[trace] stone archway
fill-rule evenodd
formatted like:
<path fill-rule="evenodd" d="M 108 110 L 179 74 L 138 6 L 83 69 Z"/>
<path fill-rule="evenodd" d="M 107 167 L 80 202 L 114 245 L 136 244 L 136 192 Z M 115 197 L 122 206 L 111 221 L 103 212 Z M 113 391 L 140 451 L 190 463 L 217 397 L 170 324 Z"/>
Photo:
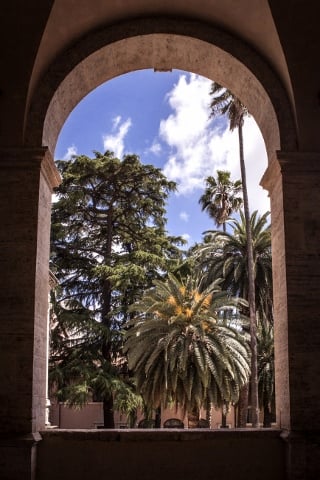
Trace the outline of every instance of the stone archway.
<path fill-rule="evenodd" d="M 263 179 L 264 186 L 271 192 L 272 226 L 274 281 L 276 286 L 275 305 L 276 337 L 286 344 L 287 298 L 286 294 L 285 243 L 283 223 L 283 213 L 281 172 L 277 159 L 277 151 L 295 151 L 297 143 L 294 117 L 289 100 L 278 78 L 263 59 L 247 45 L 225 32 L 197 22 L 164 18 L 150 18 L 116 25 L 96 32 L 81 40 L 56 60 L 42 80 L 31 102 L 25 125 L 25 146 L 43 145 L 53 154 L 59 133 L 68 115 L 86 94 L 104 82 L 119 75 L 135 70 L 150 68 L 161 70 L 168 70 L 174 68 L 193 72 L 219 82 L 235 93 L 248 108 L 259 126 L 264 139 L 268 156 L 269 167 Z M 282 347 L 278 352 L 277 385 L 278 419 L 281 411 L 283 425 L 290 426 L 290 415 L 288 401 L 288 351 Z"/>
<path fill-rule="evenodd" d="M 25 123 L 25 144 L 30 146 L 42 144 L 53 153 L 58 135 L 68 115 L 86 94 L 104 82 L 119 75 L 140 69 L 153 68 L 159 70 L 179 69 L 196 73 L 222 84 L 235 93 L 248 108 L 259 126 L 263 136 L 270 161 L 277 149 L 292 151 L 296 149 L 296 132 L 294 118 L 290 103 L 285 91 L 276 75 L 262 57 L 239 39 L 230 35 L 224 31 L 194 21 L 168 18 L 149 18 L 120 24 L 100 30 L 84 38 L 58 58 L 43 78 L 34 95 Z"/>

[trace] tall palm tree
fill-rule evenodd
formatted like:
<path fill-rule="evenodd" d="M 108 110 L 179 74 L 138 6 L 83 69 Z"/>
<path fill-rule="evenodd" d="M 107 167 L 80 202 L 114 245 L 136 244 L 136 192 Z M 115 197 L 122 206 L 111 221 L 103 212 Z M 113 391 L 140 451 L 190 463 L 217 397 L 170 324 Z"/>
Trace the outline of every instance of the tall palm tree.
<path fill-rule="evenodd" d="M 199 282 L 189 277 L 185 283 L 181 282 L 171 274 L 166 282 L 156 281 L 154 288 L 146 292 L 141 301 L 132 306 L 135 316 L 128 324 L 125 339 L 124 350 L 127 354 L 129 366 L 136 378 L 137 388 L 147 404 L 155 408 L 174 404 L 190 414 L 198 414 L 201 407 L 209 402 L 220 408 L 224 403 L 237 402 L 241 386 L 248 382 L 250 371 L 250 354 L 246 338 L 238 323 L 243 318 L 238 315 L 239 299 L 228 298 L 216 283 L 200 293 Z"/>
<path fill-rule="evenodd" d="M 249 281 L 247 253 L 247 230 L 244 215 L 240 210 L 240 220 L 233 219 L 230 223 L 232 230 L 231 234 L 218 231 L 207 232 L 205 243 L 199 246 L 194 252 L 194 261 L 201 273 L 203 281 L 202 285 L 204 289 L 218 278 L 222 278 L 221 287 L 232 295 L 239 295 L 243 298 L 248 299 Z M 271 232 L 268 223 L 269 211 L 260 217 L 256 210 L 250 217 L 250 229 L 252 236 L 254 267 L 254 276 L 256 307 L 259 318 L 265 319 L 267 323 L 272 323 L 273 319 L 272 296 L 272 269 L 271 246 Z M 246 420 L 244 416 L 243 424 L 238 426 L 245 426 Z"/>
<path fill-rule="evenodd" d="M 229 222 L 231 232 L 227 233 L 216 230 L 207 232 L 204 243 L 200 245 L 193 251 L 194 263 L 202 276 L 202 284 L 204 288 L 218 278 L 222 278 L 221 287 L 232 295 L 239 295 L 243 298 L 248 299 L 249 280 L 247 254 L 247 229 L 244 214 L 241 210 L 239 220 L 233 218 Z M 255 210 L 250 217 L 253 250 L 256 309 L 261 319 L 265 318 L 272 323 L 272 264 L 271 241 L 271 230 L 268 221 L 270 213 L 267 212 L 260 216 Z"/>
<path fill-rule="evenodd" d="M 250 226 L 250 216 L 244 156 L 243 137 L 243 129 L 244 119 L 248 112 L 247 108 L 228 90 L 217 83 L 213 82 L 210 92 L 211 98 L 210 108 L 211 110 L 211 116 L 226 115 L 229 121 L 229 127 L 231 131 L 237 129 L 239 138 L 239 153 L 241 176 L 243 192 L 243 202 L 245 218 L 247 230 L 247 246 L 248 278 L 249 282 L 248 289 L 248 297 L 250 316 L 250 335 L 251 357 L 251 393 L 252 427 L 258 427 L 259 421 L 258 388 L 257 359 L 257 328 L 255 298 L 254 271 L 254 266 L 252 242 L 252 238 Z"/>
<path fill-rule="evenodd" d="M 274 351 L 273 324 L 266 322 L 261 322 L 258 327 L 258 375 L 259 397 L 259 405 L 264 414 L 263 419 L 263 427 L 270 427 L 272 419 L 272 410 L 274 409 L 275 393 L 275 376 Z"/>
<path fill-rule="evenodd" d="M 231 181 L 230 178 L 231 173 L 227 171 L 217 170 L 217 179 L 210 175 L 206 180 L 206 186 L 205 191 L 199 200 L 203 211 L 205 210 L 214 221 L 216 226 L 218 227 L 222 224 L 224 233 L 226 230 L 226 221 L 234 211 L 238 211 L 241 206 L 243 201 L 241 196 L 242 190 L 241 180 Z"/>

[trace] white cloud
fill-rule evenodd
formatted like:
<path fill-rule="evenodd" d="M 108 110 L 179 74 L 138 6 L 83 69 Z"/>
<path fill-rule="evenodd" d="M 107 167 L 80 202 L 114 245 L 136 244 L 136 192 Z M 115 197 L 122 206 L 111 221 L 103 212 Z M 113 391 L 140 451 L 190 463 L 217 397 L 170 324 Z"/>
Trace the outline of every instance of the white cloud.
<path fill-rule="evenodd" d="M 162 149 L 161 144 L 155 140 L 154 140 L 151 146 L 148 150 L 150 152 L 156 155 L 159 155 L 161 153 Z"/>
<path fill-rule="evenodd" d="M 122 119 L 121 116 L 118 116 L 113 119 L 113 126 L 112 130 L 116 133 L 103 135 L 103 142 L 104 150 L 109 150 L 113 152 L 117 158 L 121 159 L 123 155 L 124 151 L 124 140 L 129 130 L 132 125 L 131 119 L 129 118 L 121 123 Z"/>
<path fill-rule="evenodd" d="M 264 213 L 268 210 L 270 210 L 270 200 L 267 191 L 260 186 L 260 182 L 268 164 L 267 155 L 263 138 L 259 129 L 252 116 L 246 120 L 244 127 L 244 148 L 248 189 L 250 207 L 250 211 L 257 210 L 261 213 Z"/>
<path fill-rule="evenodd" d="M 182 221 L 187 222 L 189 221 L 189 214 L 187 212 L 183 211 L 181 213 L 180 211 L 179 217 Z"/>
<path fill-rule="evenodd" d="M 112 123 L 113 126 L 112 127 L 113 130 L 117 130 L 116 129 L 120 123 L 121 121 L 121 117 L 119 114 L 117 117 L 113 118 Z"/>
<path fill-rule="evenodd" d="M 77 155 L 77 147 L 74 145 L 73 145 L 69 147 L 68 146 L 66 154 L 64 155 L 63 160 L 69 160 L 73 157 L 71 156 Z"/>
<path fill-rule="evenodd" d="M 168 102 L 172 109 L 172 113 L 165 119 L 161 120 L 159 134 L 162 140 L 168 144 L 171 149 L 171 153 L 163 169 L 166 176 L 178 183 L 178 194 L 182 195 L 192 193 L 197 189 L 203 189 L 203 181 L 205 177 L 216 174 L 216 169 L 223 169 L 231 171 L 233 179 L 240 179 L 240 174 L 237 131 L 231 132 L 227 129 L 221 132 L 221 121 L 209 120 L 209 93 L 211 81 L 194 74 L 180 76 L 178 82 L 167 96 Z M 269 209 L 269 200 L 265 191 L 258 185 L 267 165 L 267 159 L 263 140 L 260 132 L 252 117 L 246 119 L 244 130 L 244 143 L 250 206 L 251 210 L 259 209 L 262 213 Z"/>

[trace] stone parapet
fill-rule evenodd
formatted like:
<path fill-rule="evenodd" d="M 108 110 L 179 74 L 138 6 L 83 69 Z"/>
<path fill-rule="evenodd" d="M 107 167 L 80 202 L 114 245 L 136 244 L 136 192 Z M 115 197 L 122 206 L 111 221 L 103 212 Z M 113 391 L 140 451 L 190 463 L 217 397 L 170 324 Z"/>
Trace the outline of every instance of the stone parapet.
<path fill-rule="evenodd" d="M 166 429 L 154 430 L 124 430 L 83 430 L 79 431 L 51 430 L 41 432 L 43 439 L 38 448 L 38 480 L 62 480 L 94 478 L 115 478 L 123 480 L 130 478 L 145 480 L 181 480 L 206 480 L 210 479 L 229 480 L 235 476 L 240 480 L 283 480 L 285 476 L 285 445 L 278 430 L 267 429 L 255 430 L 248 429 L 188 430 L 170 430 Z"/>

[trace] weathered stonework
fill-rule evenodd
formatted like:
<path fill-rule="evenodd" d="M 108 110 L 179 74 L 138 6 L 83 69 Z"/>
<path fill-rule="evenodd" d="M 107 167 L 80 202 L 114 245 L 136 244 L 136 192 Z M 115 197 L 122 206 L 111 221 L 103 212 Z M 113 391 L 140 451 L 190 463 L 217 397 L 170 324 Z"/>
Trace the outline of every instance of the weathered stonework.
<path fill-rule="evenodd" d="M 23 469 L 29 469 L 31 475 L 35 468 L 35 448 L 41 436 L 30 436 L 30 432 L 36 432 L 45 426 L 46 351 L 47 325 L 48 271 L 51 200 L 52 187 L 58 184 L 59 178 L 50 154 L 44 147 L 35 149 L 0 149 L 1 176 L 0 180 L 1 204 L 0 217 L 2 226 L 0 236 L 2 273 L 0 291 L 1 304 L 0 339 L 0 363 L 7 368 L 1 368 L 0 420 L 1 430 L 0 454 L 2 458 L 1 465 L 13 465 L 12 477 L 1 478 L 27 478 L 22 475 Z"/>

